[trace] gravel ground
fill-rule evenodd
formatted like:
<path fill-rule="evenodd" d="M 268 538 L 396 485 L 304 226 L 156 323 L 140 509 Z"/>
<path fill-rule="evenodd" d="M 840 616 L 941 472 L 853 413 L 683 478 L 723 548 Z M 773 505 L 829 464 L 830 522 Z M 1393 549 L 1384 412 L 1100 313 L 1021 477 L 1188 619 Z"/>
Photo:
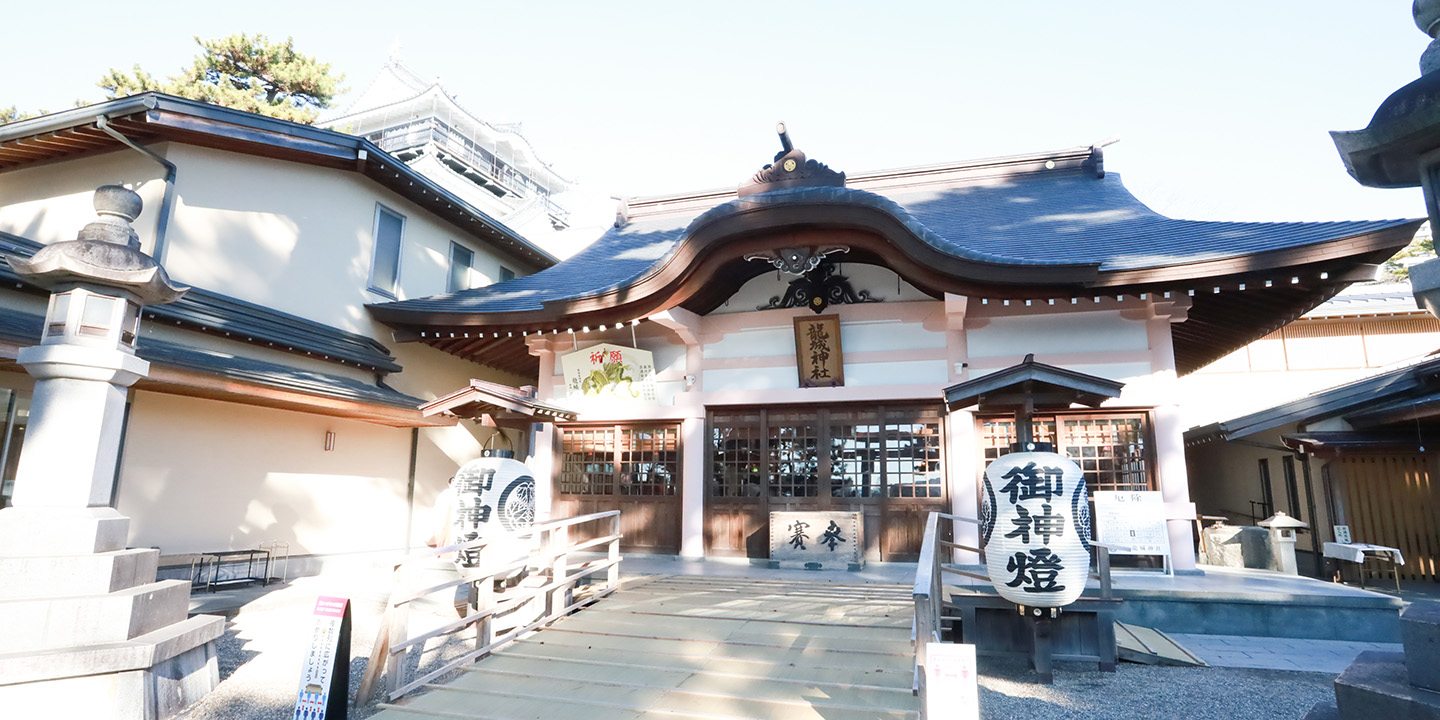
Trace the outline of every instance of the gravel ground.
<path fill-rule="evenodd" d="M 1072 718 L 1093 718 L 1107 720 L 1151 720 L 1168 717 L 1190 720 L 1298 720 L 1320 700 L 1334 701 L 1332 674 L 1249 669 L 1166 667 L 1121 663 L 1114 674 L 1100 673 L 1092 665 L 1056 663 L 1055 684 L 1046 686 L 1028 682 L 1033 674 L 1022 660 L 980 659 L 981 717 L 998 719 L 1056 720 Z"/>
<path fill-rule="evenodd" d="M 1044 720 L 1087 718 L 1118 720 L 1182 717 L 1191 720 L 1296 720 L 1322 699 L 1333 701 L 1333 675 L 1246 669 L 1157 667 L 1121 663 L 1116 674 L 1099 673 L 1091 664 L 1057 663 L 1055 685 L 1046 686 L 1030 683 L 1033 674 L 1022 661 L 981 658 L 981 717 Z M 375 596 L 373 578 L 356 576 L 348 578 L 301 578 L 248 603 L 229 620 L 225 634 L 217 643 L 221 685 L 181 717 L 191 720 L 286 720 L 293 716 L 301 665 L 311 635 L 311 609 L 317 594 L 353 597 L 351 693 L 359 686 L 379 626 L 382 603 Z M 474 647 L 459 638 L 443 644 L 430 643 L 417 665 L 431 668 Z M 374 705 L 351 709 L 351 718 L 367 718 L 376 712 Z M 418 614 L 412 628 L 442 620 L 444 616 Z"/>

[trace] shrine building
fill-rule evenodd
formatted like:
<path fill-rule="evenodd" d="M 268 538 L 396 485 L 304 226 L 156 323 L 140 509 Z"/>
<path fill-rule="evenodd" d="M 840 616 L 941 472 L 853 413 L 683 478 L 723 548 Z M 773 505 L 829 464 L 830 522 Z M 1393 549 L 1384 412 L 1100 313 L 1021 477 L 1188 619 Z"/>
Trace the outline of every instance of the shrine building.
<path fill-rule="evenodd" d="M 688 556 L 767 557 L 769 512 L 784 510 L 861 512 L 868 560 L 914 560 L 929 510 L 977 517 L 978 478 L 985 464 L 1014 443 L 1013 419 L 944 404 L 944 389 L 1016 365 L 1028 355 L 1049 366 L 1123 382 L 1123 393 L 1096 408 L 1051 411 L 1035 416 L 1036 438 L 1080 463 L 1090 489 L 1161 491 L 1176 569 L 1193 568 L 1195 511 L 1186 472 L 1177 379 L 1283 326 L 1355 281 L 1373 278 L 1376 267 L 1411 240 L 1419 220 L 1261 223 L 1192 221 L 1162 217 L 1131 195 L 1094 147 L 857 174 L 838 172 L 796 150 L 781 127 L 781 153 L 737 188 L 623 200 L 613 228 L 580 254 L 532 275 L 461 292 L 367 304 L 371 317 L 395 330 L 395 341 L 419 343 L 505 373 L 539 378 L 532 394 L 478 382 L 426 405 L 426 416 L 478 417 L 528 427 L 529 464 L 537 475 L 537 511 L 557 516 L 620 508 L 627 550 Z"/>

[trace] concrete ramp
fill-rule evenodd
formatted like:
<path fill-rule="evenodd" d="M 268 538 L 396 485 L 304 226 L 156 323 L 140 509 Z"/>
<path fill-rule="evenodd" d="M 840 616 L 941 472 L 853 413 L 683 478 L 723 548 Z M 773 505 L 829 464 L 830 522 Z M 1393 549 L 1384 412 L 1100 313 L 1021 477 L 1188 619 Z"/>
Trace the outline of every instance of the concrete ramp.
<path fill-rule="evenodd" d="M 1118 622 L 1114 623 L 1118 657 L 1122 660 L 1136 663 L 1156 665 L 1207 666 L 1207 663 L 1166 634 L 1154 629 Z"/>
<path fill-rule="evenodd" d="M 584 717 L 588 720 L 647 718 L 872 720 L 919 718 L 919 702 L 910 692 L 914 657 L 910 639 L 912 604 L 909 586 L 662 576 L 635 584 L 466 668 L 458 679 L 383 708 L 375 719 L 456 718 L 495 720 Z"/>

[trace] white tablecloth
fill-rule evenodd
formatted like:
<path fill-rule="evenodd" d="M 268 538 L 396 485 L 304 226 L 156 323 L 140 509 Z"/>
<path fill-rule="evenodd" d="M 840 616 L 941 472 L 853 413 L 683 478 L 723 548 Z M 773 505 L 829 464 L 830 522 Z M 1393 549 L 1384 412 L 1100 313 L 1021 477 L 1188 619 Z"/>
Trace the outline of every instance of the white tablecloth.
<path fill-rule="evenodd" d="M 1358 563 L 1363 563 L 1367 553 L 1385 556 L 1397 565 L 1405 565 L 1404 560 L 1400 550 L 1396 548 L 1363 543 L 1344 543 L 1326 542 L 1323 546 L 1323 556 Z"/>

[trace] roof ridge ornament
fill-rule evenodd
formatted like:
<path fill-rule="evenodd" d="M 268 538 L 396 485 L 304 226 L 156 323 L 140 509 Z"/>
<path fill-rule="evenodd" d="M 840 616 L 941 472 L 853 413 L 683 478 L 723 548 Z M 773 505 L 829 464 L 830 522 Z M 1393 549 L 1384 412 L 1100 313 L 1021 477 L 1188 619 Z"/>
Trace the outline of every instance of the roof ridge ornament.
<path fill-rule="evenodd" d="M 784 122 L 778 122 L 777 129 L 782 147 L 781 151 L 775 155 L 773 162 L 762 167 L 747 183 L 740 186 L 736 194 L 740 197 L 791 187 L 816 186 L 845 187 L 845 174 L 831 169 L 819 161 L 808 159 L 802 151 L 795 149 L 790 139 Z"/>

